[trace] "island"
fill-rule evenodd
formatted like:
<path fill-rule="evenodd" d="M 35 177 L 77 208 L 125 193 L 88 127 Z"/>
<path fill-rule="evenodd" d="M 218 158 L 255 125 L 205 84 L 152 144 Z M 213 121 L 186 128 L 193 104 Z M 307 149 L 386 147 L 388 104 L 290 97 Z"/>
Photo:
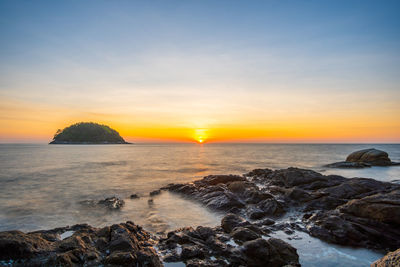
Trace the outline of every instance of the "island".
<path fill-rule="evenodd" d="M 48 144 L 130 144 L 124 140 L 117 131 L 109 127 L 109 126 L 91 122 L 79 122 L 63 129 L 64 130 L 59 129 L 54 136 L 52 141 Z"/>

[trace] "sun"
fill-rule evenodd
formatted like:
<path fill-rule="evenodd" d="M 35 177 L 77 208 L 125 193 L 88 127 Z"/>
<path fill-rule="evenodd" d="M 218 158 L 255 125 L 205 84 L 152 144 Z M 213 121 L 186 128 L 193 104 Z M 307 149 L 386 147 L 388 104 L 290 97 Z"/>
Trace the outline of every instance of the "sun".
<path fill-rule="evenodd" d="M 195 141 L 200 144 L 203 144 L 207 138 L 207 130 L 205 129 L 195 129 L 194 132 L 194 136 L 193 136 Z"/>

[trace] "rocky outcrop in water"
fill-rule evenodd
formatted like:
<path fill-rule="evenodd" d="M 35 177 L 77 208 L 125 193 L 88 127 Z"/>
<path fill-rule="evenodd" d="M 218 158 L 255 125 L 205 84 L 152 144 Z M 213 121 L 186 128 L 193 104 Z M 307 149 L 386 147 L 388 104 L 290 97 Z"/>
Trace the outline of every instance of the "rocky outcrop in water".
<path fill-rule="evenodd" d="M 396 267 L 400 266 L 400 248 L 395 251 L 391 252 L 390 252 L 386 255 L 380 259 L 371 264 L 371 267 Z"/>
<path fill-rule="evenodd" d="M 186 184 L 171 184 L 164 188 L 200 202 L 212 209 L 239 214 L 258 225 L 272 231 L 279 228 L 268 226 L 271 219 L 284 215 L 288 210 L 299 212 L 300 216 L 303 216 L 301 225 L 295 224 L 290 226 L 294 229 L 305 231 L 311 235 L 332 243 L 378 249 L 397 249 L 400 245 L 400 186 L 396 184 L 377 181 L 372 179 L 360 178 L 349 179 L 335 175 L 326 176 L 313 171 L 295 168 L 289 168 L 280 170 L 257 169 L 243 176 L 208 176 L 201 180 Z M 222 223 L 222 228 L 229 227 L 229 224 Z M 238 236 L 242 233 L 238 232 Z"/>
<path fill-rule="evenodd" d="M 299 261 L 299 257 L 295 248 L 280 239 L 265 237 L 266 233 L 259 227 L 234 214 L 228 214 L 222 219 L 221 226 L 213 228 L 200 226 L 195 229 L 188 227 L 169 232 L 165 238 L 161 238 L 158 246 L 165 262 L 183 262 L 188 266 L 273 266 L 300 266 Z"/>
<path fill-rule="evenodd" d="M 99 206 L 97 207 L 102 207 L 107 208 L 110 210 L 118 210 L 122 208 L 125 204 L 125 201 L 117 197 L 113 196 L 114 197 L 109 197 L 102 200 L 97 201 L 95 200 L 88 200 L 80 201 L 79 203 L 82 205 L 94 207 Z"/>
<path fill-rule="evenodd" d="M 163 266 L 156 253 L 152 247 L 155 242 L 149 233 L 138 226 L 131 222 L 127 222 L 101 228 L 95 228 L 88 225 L 76 225 L 71 227 L 59 228 L 52 230 L 27 233 L 16 231 L 0 232 L 0 266 L 101 266 L 144 266 L 153 267 Z"/>
<path fill-rule="evenodd" d="M 389 157 L 387 152 L 371 148 L 372 149 L 367 149 L 356 151 L 350 154 L 346 159 L 346 161 L 333 163 L 326 165 L 327 167 L 338 168 L 361 168 L 375 166 L 385 166 L 400 165 L 400 163 L 396 163 L 391 161 Z"/>

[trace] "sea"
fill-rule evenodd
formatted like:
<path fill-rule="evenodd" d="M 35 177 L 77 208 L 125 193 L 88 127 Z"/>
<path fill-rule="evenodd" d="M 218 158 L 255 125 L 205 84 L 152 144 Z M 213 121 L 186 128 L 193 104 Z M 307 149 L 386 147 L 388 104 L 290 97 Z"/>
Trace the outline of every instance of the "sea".
<path fill-rule="evenodd" d="M 400 144 L 217 144 L 213 143 L 199 144 L 188 144 L 165 143 L 159 144 L 103 145 L 58 145 L 36 144 L 0 144 L 0 231 L 13 230 L 31 231 L 84 223 L 99 227 L 130 220 L 155 234 L 172 230 L 185 226 L 218 226 L 223 215 L 208 209 L 200 204 L 172 193 L 165 192 L 150 198 L 154 201 L 149 203 L 149 192 L 171 183 L 184 183 L 194 181 L 210 174 L 243 174 L 257 168 L 280 169 L 290 167 L 308 168 L 325 174 L 336 174 L 348 177 L 365 177 L 387 182 L 400 182 L 400 166 L 357 169 L 329 169 L 323 165 L 344 160 L 348 154 L 359 149 L 374 148 L 387 151 L 392 161 L 400 162 Z M 296 232 L 298 238 L 294 239 L 284 233 L 277 232 L 274 236 L 281 238 L 298 249 L 302 266 L 366 266 L 382 256 L 384 252 L 332 245 L 311 237 L 304 233 Z M 125 206 L 119 210 L 110 210 L 88 205 L 88 201 L 97 201 L 114 196 L 121 198 L 125 201 Z M 131 194 L 137 194 L 141 198 L 129 199 Z"/>

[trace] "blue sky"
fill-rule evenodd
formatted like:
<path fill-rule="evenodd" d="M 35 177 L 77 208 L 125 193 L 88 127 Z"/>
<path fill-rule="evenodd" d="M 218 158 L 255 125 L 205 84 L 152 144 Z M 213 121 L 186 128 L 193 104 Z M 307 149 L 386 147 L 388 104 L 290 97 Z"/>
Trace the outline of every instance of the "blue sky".
<path fill-rule="evenodd" d="M 35 116 L 23 119 L 13 110 L 28 106 L 33 110 L 57 108 L 68 111 L 65 118 L 45 116 L 47 125 L 54 125 L 59 120 L 67 121 L 93 114 L 104 114 L 112 121 L 112 116 L 130 118 L 145 117 L 155 125 L 165 121 L 181 127 L 209 127 L 239 123 L 236 118 L 245 113 L 248 120 L 258 123 L 274 121 L 266 114 L 259 117 L 253 115 L 265 112 L 278 119 L 293 119 L 290 114 L 298 111 L 306 117 L 311 114 L 320 113 L 337 120 L 345 114 L 356 114 L 354 119 L 361 114 L 368 114 L 372 105 L 383 112 L 382 116 L 399 112 L 395 105 L 399 105 L 400 50 L 400 1 L 394 1 L 0 1 L 0 106 L 4 120 L 38 120 Z M 124 119 L 136 125 L 146 124 L 146 120 Z M 342 111 L 331 115 L 333 109 Z M 395 121 L 390 123 L 394 127 L 398 127 Z M 186 117 L 180 114 L 189 112 Z"/>

